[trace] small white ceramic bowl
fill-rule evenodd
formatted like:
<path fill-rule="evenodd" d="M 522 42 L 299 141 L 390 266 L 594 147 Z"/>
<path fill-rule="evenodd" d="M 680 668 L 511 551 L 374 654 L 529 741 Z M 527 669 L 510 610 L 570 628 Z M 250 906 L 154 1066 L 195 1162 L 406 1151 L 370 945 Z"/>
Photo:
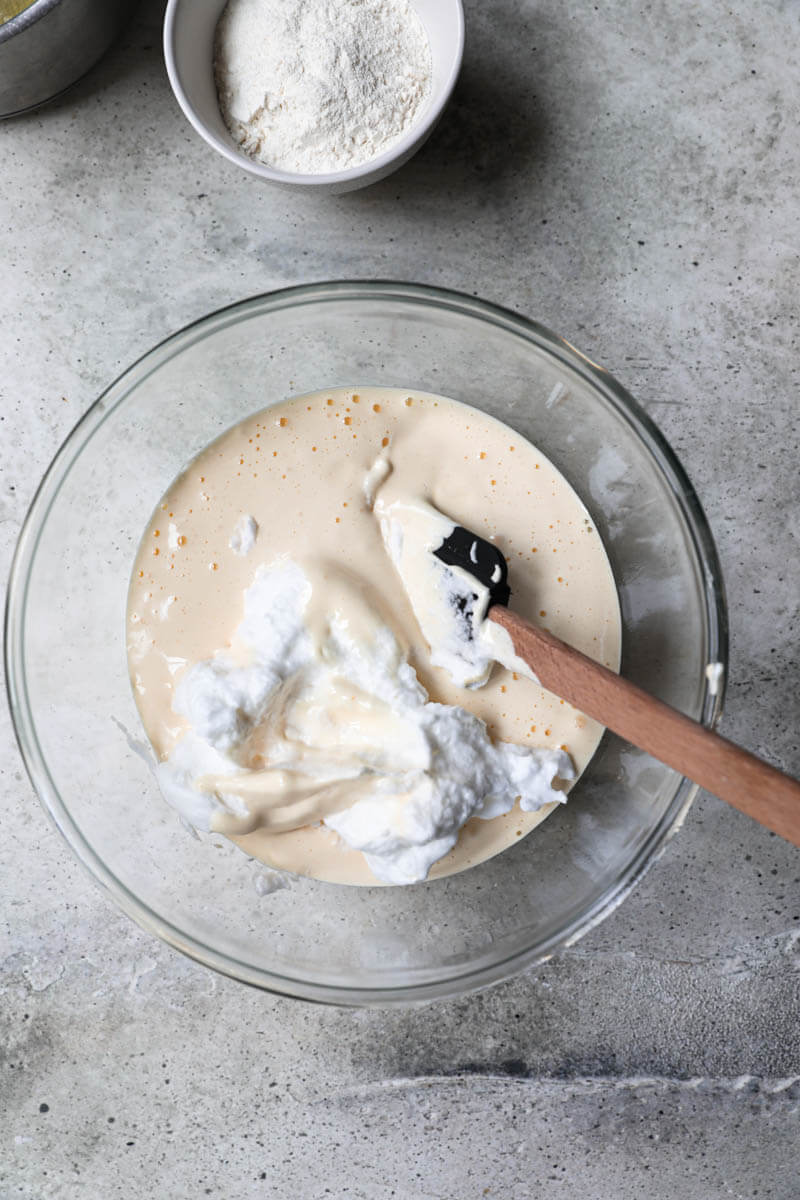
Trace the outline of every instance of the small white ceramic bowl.
<path fill-rule="evenodd" d="M 227 0 L 168 0 L 164 28 L 164 51 L 170 83 L 183 112 L 200 135 L 215 149 L 233 163 L 264 180 L 280 185 L 310 187 L 330 193 L 340 193 L 368 186 L 393 172 L 411 158 L 432 133 L 453 91 L 462 63 L 464 43 L 464 18 L 462 0 L 411 0 L 428 36 L 432 59 L 432 77 L 430 97 L 420 119 L 384 153 L 360 165 L 341 171 L 322 174 L 298 174 L 273 168 L 251 158 L 240 149 L 231 137 L 220 112 L 214 75 L 214 41 L 216 26 Z"/>

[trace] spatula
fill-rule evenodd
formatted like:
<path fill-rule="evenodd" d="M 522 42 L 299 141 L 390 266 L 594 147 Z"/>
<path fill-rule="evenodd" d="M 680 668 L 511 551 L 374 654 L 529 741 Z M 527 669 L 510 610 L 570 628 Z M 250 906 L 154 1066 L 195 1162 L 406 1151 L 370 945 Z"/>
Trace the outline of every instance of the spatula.
<path fill-rule="evenodd" d="M 458 525 L 433 553 L 443 563 L 469 573 L 490 596 L 487 618 L 505 629 L 512 641 L 515 654 L 529 666 L 544 687 L 639 748 L 668 765 L 795 845 L 800 846 L 800 783 L 629 682 L 508 608 L 510 593 L 507 564 L 500 550 L 493 544 Z"/>

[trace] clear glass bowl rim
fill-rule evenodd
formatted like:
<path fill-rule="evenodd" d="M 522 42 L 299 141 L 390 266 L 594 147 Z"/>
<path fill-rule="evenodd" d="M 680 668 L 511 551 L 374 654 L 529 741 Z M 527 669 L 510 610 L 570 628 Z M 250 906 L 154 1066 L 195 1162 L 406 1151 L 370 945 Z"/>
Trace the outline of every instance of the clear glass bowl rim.
<path fill-rule="evenodd" d="M 53 781 L 38 740 L 26 686 L 24 628 L 30 574 L 44 524 L 74 461 L 97 430 L 138 385 L 168 360 L 211 334 L 251 316 L 311 305 L 368 299 L 427 306 L 486 322 L 527 341 L 583 376 L 636 434 L 669 489 L 681 515 L 702 574 L 709 661 L 721 662 L 725 669 L 716 696 L 706 685 L 701 719 L 707 727 L 715 726 L 722 712 L 728 661 L 728 621 L 723 578 L 714 539 L 696 492 L 668 442 L 642 408 L 615 378 L 565 340 L 535 321 L 503 307 L 456 291 L 427 285 L 380 280 L 324 282 L 287 287 L 239 301 L 204 316 L 161 341 L 120 374 L 89 408 L 61 445 L 36 492 L 22 526 L 10 570 L 5 612 L 4 649 L 7 695 L 15 733 L 29 778 L 44 808 L 85 869 L 127 915 L 147 931 L 198 962 L 238 981 L 297 999 L 341 1005 L 395 1005 L 429 1001 L 487 986 L 544 960 L 572 944 L 609 915 L 626 898 L 682 825 L 699 787 L 686 779 L 679 780 L 670 805 L 628 866 L 590 909 L 558 930 L 545 943 L 517 951 L 491 964 L 465 965 L 463 972 L 443 980 L 382 988 L 318 984 L 266 971 L 205 945 L 158 914 L 120 882 L 83 837 Z"/>

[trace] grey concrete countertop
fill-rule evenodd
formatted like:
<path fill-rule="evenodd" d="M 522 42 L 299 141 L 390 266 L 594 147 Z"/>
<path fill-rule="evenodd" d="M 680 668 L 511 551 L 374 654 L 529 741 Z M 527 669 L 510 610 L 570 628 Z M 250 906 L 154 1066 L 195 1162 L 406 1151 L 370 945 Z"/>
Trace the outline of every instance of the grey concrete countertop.
<path fill-rule="evenodd" d="M 469 0 L 466 66 L 451 110 L 427 148 L 399 174 L 365 192 L 334 199 L 273 191 L 219 159 L 188 127 L 169 92 L 160 52 L 160 3 L 145 2 L 124 39 L 86 79 L 54 106 L 0 126 L 0 561 L 5 574 L 27 505 L 57 446 L 104 385 L 157 340 L 217 306 L 280 285 L 336 277 L 398 277 L 455 287 L 516 308 L 558 331 L 618 376 L 663 429 L 696 485 L 717 540 L 729 591 L 733 650 L 724 732 L 788 770 L 800 773 L 798 738 L 800 179 L 800 9 L 795 0 L 760 0 L 733 8 L 716 0 L 618 0 L 571 6 L 551 0 Z M 800 853 L 705 794 L 665 856 L 621 909 L 573 949 L 522 977 L 478 995 L 405 1012 L 323 1010 L 247 990 L 184 959 L 139 931 L 89 882 L 45 817 L 27 781 L 5 710 L 0 716 L 3 833 L 0 844 L 2 1038 L 0 1196 L 32 1198 L 247 1197 L 581 1197 L 587 1200 L 800 1196 Z"/>

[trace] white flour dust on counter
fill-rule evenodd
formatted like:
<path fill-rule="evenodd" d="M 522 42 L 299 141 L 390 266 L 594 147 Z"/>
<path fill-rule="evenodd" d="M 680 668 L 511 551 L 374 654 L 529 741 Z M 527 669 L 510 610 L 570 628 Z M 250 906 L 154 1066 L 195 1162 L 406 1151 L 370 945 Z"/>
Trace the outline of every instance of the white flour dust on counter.
<path fill-rule="evenodd" d="M 514 608 L 611 668 L 619 665 L 620 617 L 614 580 L 594 523 L 569 484 L 533 445 L 488 415 L 441 396 L 392 388 L 335 388 L 300 396 L 251 415 L 207 447 L 171 484 L 147 524 L 134 566 L 128 604 L 128 655 L 135 700 L 158 759 L 163 793 L 193 826 L 227 836 L 248 855 L 275 869 L 342 884 L 370 885 L 439 878 L 474 866 L 517 843 L 563 802 L 570 781 L 585 769 L 602 735 L 602 728 L 544 689 L 489 639 L 480 598 L 474 605 L 474 645 L 465 649 L 451 623 L 435 618 L 454 581 L 431 567 L 427 549 L 458 523 L 495 542 L 508 560 Z"/>
<path fill-rule="evenodd" d="M 421 115 L 430 92 L 432 67 L 428 37 L 409 0 L 229 0 L 216 30 L 215 69 L 220 108 L 227 127 L 244 152 L 267 165 L 292 173 L 321 174 L 343 170 L 369 161 L 391 147 Z"/>

